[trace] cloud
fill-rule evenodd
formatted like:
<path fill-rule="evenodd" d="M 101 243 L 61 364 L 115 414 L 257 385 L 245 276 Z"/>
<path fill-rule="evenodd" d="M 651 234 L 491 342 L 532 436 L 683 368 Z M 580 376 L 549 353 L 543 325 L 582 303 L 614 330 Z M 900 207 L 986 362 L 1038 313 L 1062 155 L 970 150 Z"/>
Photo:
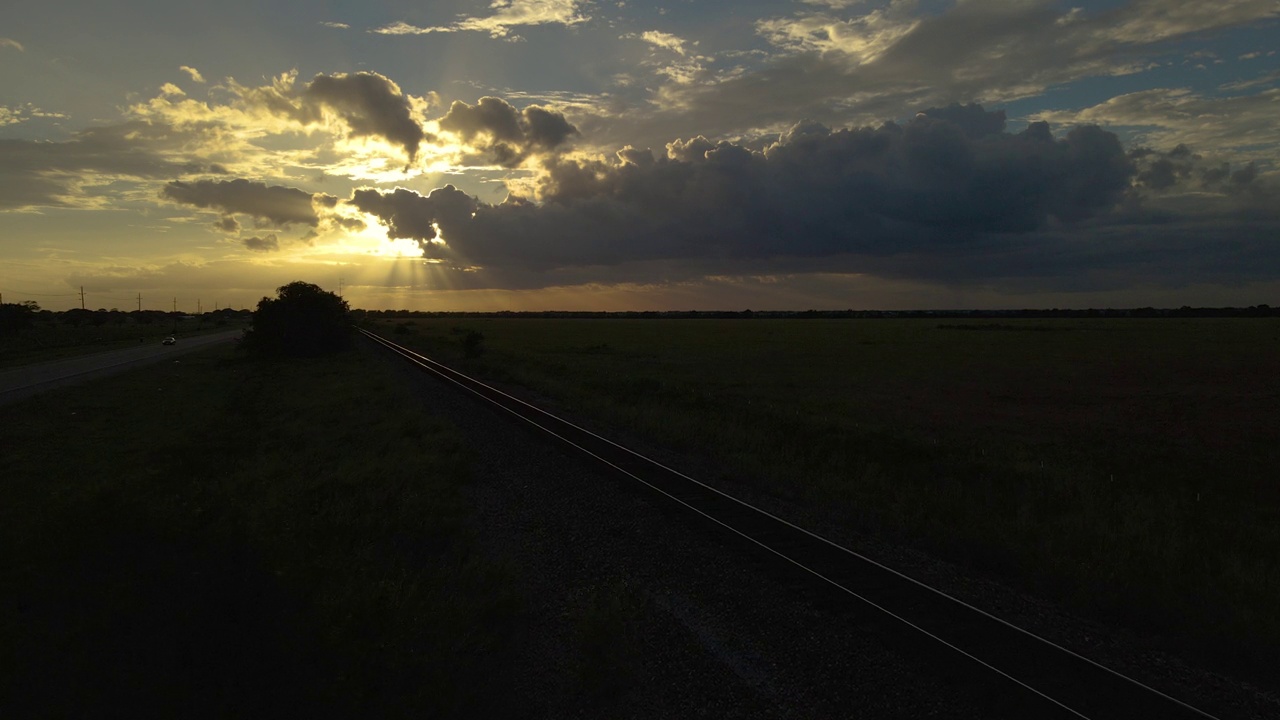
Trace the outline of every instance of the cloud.
<path fill-rule="evenodd" d="M 1138 135 L 1140 142 L 1164 149 L 1170 149 L 1178 145 L 1195 147 L 1202 152 L 1237 155 L 1248 158 L 1269 159 L 1274 157 L 1274 148 L 1280 145 L 1280 128 L 1275 121 L 1275 109 L 1280 100 L 1280 88 L 1272 87 L 1251 95 L 1207 96 L 1185 88 L 1158 88 L 1120 95 L 1094 106 L 1078 110 L 1043 111 L 1031 117 L 1054 122 L 1094 123 L 1139 129 Z"/>
<path fill-rule="evenodd" d="M 903 3 L 897 3 L 847 20 L 824 13 L 805 13 L 787 18 L 774 18 L 757 21 L 756 32 L 772 44 L 796 52 L 838 52 L 857 64 L 871 62 L 921 23 Z"/>
<path fill-rule="evenodd" d="M 246 249 L 256 252 L 275 252 L 279 250 L 279 244 L 276 234 L 270 234 L 263 237 L 250 237 L 242 239 L 242 243 Z"/>
<path fill-rule="evenodd" d="M 350 25 L 346 23 L 339 22 L 325 21 L 318 23 L 322 26 L 334 29 L 350 29 Z"/>
<path fill-rule="evenodd" d="M 1225 0 L 1213 3 L 1187 3 L 1180 0 L 1137 0 L 1100 16 L 1107 22 L 1093 24 L 1103 39 L 1131 43 L 1153 43 L 1176 37 L 1280 16 L 1280 7 L 1270 0 Z"/>
<path fill-rule="evenodd" d="M 272 186 L 243 179 L 221 181 L 201 180 L 192 182 L 172 181 L 163 187 L 161 197 L 177 203 L 221 211 L 226 214 L 247 214 L 260 221 L 281 227 L 293 224 L 317 225 L 320 221 L 315 208 L 315 203 L 332 205 L 331 196 L 314 195 L 295 188 Z"/>
<path fill-rule="evenodd" d="M 494 13 L 485 17 L 465 17 L 447 26 L 418 27 L 399 21 L 377 29 L 372 32 L 387 35 L 413 35 L 445 32 L 472 31 L 486 32 L 493 38 L 508 38 L 512 28 L 550 24 L 570 26 L 585 22 L 589 19 L 579 12 L 585 3 L 580 0 L 493 0 L 490 6 Z"/>
<path fill-rule="evenodd" d="M 386 35 L 409 35 L 428 34 L 436 32 L 451 32 L 456 28 L 444 27 L 418 27 L 401 21 L 397 21 L 373 30 L 374 33 Z"/>
<path fill-rule="evenodd" d="M 353 74 L 317 75 L 303 92 L 303 98 L 335 113 L 349 126 L 351 135 L 358 137 L 378 136 L 402 146 L 412 161 L 416 155 L 420 144 L 427 136 L 416 119 L 409 100 L 394 82 L 377 73 L 362 72 Z"/>
<path fill-rule="evenodd" d="M 186 304 L 194 311 L 196 298 L 200 296 L 208 307 L 218 300 L 226 307 L 228 300 L 233 300 L 237 306 L 251 309 L 258 298 L 274 294 L 274 288 L 302 278 L 312 279 L 323 285 L 336 284 L 332 265 L 303 258 L 297 258 L 282 262 L 263 254 L 258 257 L 237 257 L 207 262 L 178 262 L 86 268 L 69 274 L 63 278 L 68 287 L 84 286 L 143 293 L 145 307 L 163 297 L 162 309 L 169 309 L 171 297 L 177 296 L 180 309 Z"/>
<path fill-rule="evenodd" d="M 668 51 L 664 53 L 651 52 L 649 57 L 639 62 L 639 66 L 648 69 L 655 74 L 677 84 L 689 84 L 701 81 L 708 77 L 706 64 L 715 60 L 713 57 L 693 54 L 691 46 L 697 46 L 697 41 L 690 42 L 673 34 L 654 30 L 638 33 L 630 33 L 620 36 L 621 39 L 638 39 L 658 49 Z M 673 59 L 672 54 L 678 56 Z"/>
<path fill-rule="evenodd" d="M 1128 190 L 1133 169 L 1116 136 L 1094 127 L 1081 127 L 1056 140 L 1042 122 L 1015 134 L 1004 132 L 1003 114 L 959 106 L 926 111 L 908 124 L 833 130 L 815 123 L 802 123 L 762 151 L 700 137 L 668 144 L 666 157 L 627 147 L 615 160 L 543 157 L 534 201 L 513 197 L 498 205 L 486 204 L 448 185 L 424 197 L 408 189 L 357 191 L 348 202 L 386 225 L 390 237 L 418 239 L 428 257 L 447 260 L 459 267 L 480 266 L 498 272 L 557 272 L 649 262 L 683 262 L 704 270 L 742 261 L 768 263 L 852 255 L 875 257 L 933 253 L 941 249 L 966 247 L 989 235 L 1012 236 L 1089 220 L 1109 212 Z"/>
<path fill-rule="evenodd" d="M 0 37 L 0 48 L 11 48 L 21 52 L 25 52 L 25 47 L 17 41 L 6 37 Z"/>
<path fill-rule="evenodd" d="M 451 185 L 431 191 L 426 197 L 400 187 L 389 193 L 368 189 L 355 190 L 349 203 L 361 211 L 374 215 L 387 227 L 389 239 L 404 238 L 418 240 L 425 257 L 431 257 L 439 234 L 437 228 L 442 224 L 452 227 L 461 227 L 475 211 L 480 202 Z"/>
<path fill-rule="evenodd" d="M 1243 0 L 1218 4 L 1185 3 L 1180 0 L 1139 0 L 1114 9 L 1100 11 L 1068 10 L 1050 2 L 958 2 L 933 13 L 920 13 L 915 2 L 897 0 L 884 7 L 832 3 L 757 22 L 756 33 L 771 46 L 770 57 L 754 66 L 722 68 L 696 82 L 676 78 L 653 89 L 650 106 L 638 105 L 621 121 L 670 128 L 677 121 L 713 137 L 783 129 L 800 116 L 831 124 L 871 122 L 878 117 L 899 115 L 906 109 L 975 101 L 990 105 L 1043 94 L 1050 88 L 1086 78 L 1138 74 L 1157 66 L 1177 41 L 1221 29 L 1266 21 L 1280 13 L 1280 7 L 1268 0 Z M 575 117 L 579 125 L 590 130 L 595 124 Z M 613 116 L 600 125 L 619 122 Z"/>
<path fill-rule="evenodd" d="M 383 75 L 371 71 L 349 74 L 317 75 L 300 91 L 296 90 L 294 73 L 283 75 L 270 86 L 248 87 L 233 84 L 233 89 L 245 103 L 306 126 L 318 125 L 332 118 L 346 128 L 348 136 L 357 138 L 378 137 L 402 148 L 412 163 L 422 142 L 431 138 L 423 129 L 419 115 L 424 103 L 415 103 L 415 99 L 403 93 L 398 85 Z"/>
<path fill-rule="evenodd" d="M 445 115 L 438 122 L 441 130 L 451 132 L 489 155 L 493 161 L 512 168 L 533 153 L 553 151 L 579 132 L 559 112 L 538 106 L 530 106 L 518 111 L 505 100 L 494 97 L 482 97 L 475 106 L 456 100 Z"/>
<path fill-rule="evenodd" d="M 174 158 L 185 146 L 195 140 L 192 133 L 165 123 L 130 121 L 119 125 L 86 129 L 74 134 L 70 140 L 61 142 L 43 142 L 13 139 L 0 139 L 0 203 L 0 211 L 41 207 L 88 208 L 118 205 L 127 192 L 117 187 L 108 195 L 106 189 L 117 183 L 127 183 L 176 177 L 215 170 L 212 166 L 199 160 Z"/>
<path fill-rule="evenodd" d="M 216 229 L 225 233 L 232 234 L 238 234 L 241 228 L 240 224 L 233 215 L 225 215 L 213 224 Z"/>
<path fill-rule="evenodd" d="M 68 117 L 66 114 L 44 110 L 29 103 L 11 107 L 0 105 L 0 127 L 22 123 L 34 118 L 64 119 Z"/>
<path fill-rule="evenodd" d="M 1280 223 L 1280 177 L 1273 173 L 1263 173 L 1256 162 L 1233 162 L 1195 152 L 1184 145 L 1179 145 L 1167 151 L 1141 147 L 1130 150 L 1130 156 L 1135 166 L 1135 188 L 1124 208 L 1123 217 L 1128 222 L 1155 225 L 1193 219 L 1202 223 L 1269 222 Z"/>
<path fill-rule="evenodd" d="M 179 67 L 179 70 L 188 74 L 193 81 L 199 83 L 205 83 L 206 81 L 200 72 L 195 68 L 184 65 Z"/>
<path fill-rule="evenodd" d="M 638 34 L 640 35 L 631 34 L 622 36 L 625 38 L 637 38 L 657 47 L 665 49 L 684 57 L 687 53 L 685 46 L 687 41 L 673 34 L 655 30 L 651 30 Z"/>

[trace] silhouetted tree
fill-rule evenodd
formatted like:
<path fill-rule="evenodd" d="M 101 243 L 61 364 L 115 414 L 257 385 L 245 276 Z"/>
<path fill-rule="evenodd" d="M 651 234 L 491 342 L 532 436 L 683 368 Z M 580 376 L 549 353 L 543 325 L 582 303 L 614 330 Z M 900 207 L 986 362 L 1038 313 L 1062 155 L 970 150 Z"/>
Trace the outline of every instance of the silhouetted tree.
<path fill-rule="evenodd" d="M 27 301 L 20 303 L 8 303 L 0 304 L 0 335 L 14 334 L 31 327 L 40 308 L 34 301 Z"/>
<path fill-rule="evenodd" d="M 77 327 L 91 320 L 94 316 L 93 312 L 86 309 L 76 308 L 62 312 L 61 316 L 62 322 Z"/>
<path fill-rule="evenodd" d="M 244 345 L 253 354 L 272 356 L 315 356 L 338 351 L 348 346 L 351 332 L 348 303 L 334 293 L 325 291 L 315 284 L 298 281 L 278 288 L 278 298 L 262 298 L 252 316 L 251 327 L 245 332 Z"/>

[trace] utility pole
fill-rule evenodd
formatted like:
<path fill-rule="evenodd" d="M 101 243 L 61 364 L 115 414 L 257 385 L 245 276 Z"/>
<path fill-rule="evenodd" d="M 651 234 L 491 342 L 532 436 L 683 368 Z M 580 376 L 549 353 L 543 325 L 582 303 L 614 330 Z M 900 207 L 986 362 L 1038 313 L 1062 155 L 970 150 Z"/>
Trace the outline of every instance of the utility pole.
<path fill-rule="evenodd" d="M 141 297 L 140 292 L 137 296 L 137 307 L 139 312 L 141 312 Z"/>
<path fill-rule="evenodd" d="M 173 300 L 173 312 L 177 313 L 176 312 L 176 297 L 174 297 Z"/>
<path fill-rule="evenodd" d="M 198 298 L 197 303 L 197 315 L 198 315 L 202 314 L 201 303 L 201 302 Z"/>
<path fill-rule="evenodd" d="M 80 293 L 79 291 L 80 296 L 81 306 L 82 310 L 85 309 L 85 295 L 83 286 L 80 286 Z"/>

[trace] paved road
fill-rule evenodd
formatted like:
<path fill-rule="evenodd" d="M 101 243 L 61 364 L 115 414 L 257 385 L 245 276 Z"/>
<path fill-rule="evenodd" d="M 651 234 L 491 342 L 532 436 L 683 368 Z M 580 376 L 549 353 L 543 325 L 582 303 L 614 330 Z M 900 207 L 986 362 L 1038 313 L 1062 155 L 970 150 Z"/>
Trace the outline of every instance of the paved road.
<path fill-rule="evenodd" d="M 105 376 L 218 344 L 232 341 L 241 335 L 242 330 L 237 329 L 223 332 L 180 339 L 176 345 L 165 346 L 158 342 L 148 342 L 134 347 L 7 369 L 0 371 L 0 404 L 13 402 L 47 390 Z"/>

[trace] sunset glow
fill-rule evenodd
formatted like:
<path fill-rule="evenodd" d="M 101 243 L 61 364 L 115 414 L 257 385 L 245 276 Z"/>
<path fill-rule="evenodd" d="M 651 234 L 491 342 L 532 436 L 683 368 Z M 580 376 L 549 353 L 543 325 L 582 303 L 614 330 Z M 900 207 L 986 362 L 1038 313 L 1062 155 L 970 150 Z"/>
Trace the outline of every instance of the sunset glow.
<path fill-rule="evenodd" d="M 352 305 L 466 309 L 743 309 L 1243 305 L 1274 301 L 1280 286 L 1280 177 L 1275 103 L 1280 96 L 1280 11 L 1274 2 L 1243 0 L 1194 7 L 1179 0 L 1068 3 L 752 2 L 736 4 L 732 24 L 706 4 L 465 3 L 409 10 L 378 3 L 305 18 L 234 0 L 199 17 L 84 2 L 69 25 L 67 7 L 28 4 L 0 11 L 0 291 L 6 301 L 34 300 L 53 310 L 78 306 L 81 286 L 96 307 L 130 296 L 170 307 L 175 296 L 248 304 L 295 279 L 343 288 Z"/>

